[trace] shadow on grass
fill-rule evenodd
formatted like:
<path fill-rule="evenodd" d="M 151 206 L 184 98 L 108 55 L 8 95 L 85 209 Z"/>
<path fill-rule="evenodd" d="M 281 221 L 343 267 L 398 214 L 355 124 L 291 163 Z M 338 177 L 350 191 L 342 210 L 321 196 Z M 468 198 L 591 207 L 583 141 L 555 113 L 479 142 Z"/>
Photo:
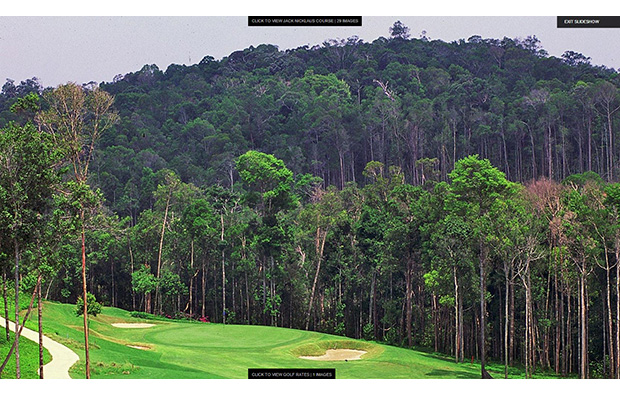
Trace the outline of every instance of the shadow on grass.
<path fill-rule="evenodd" d="M 419 351 L 419 353 L 424 355 L 426 357 L 431 358 L 445 362 L 453 363 L 457 366 L 471 366 L 470 362 L 466 360 L 460 363 L 456 363 L 454 357 L 442 355 L 440 354 L 436 354 L 432 352 L 423 351 Z M 479 369 L 479 364 L 478 367 Z"/>
<path fill-rule="evenodd" d="M 430 378 L 445 378 L 468 379 L 479 379 L 480 375 L 479 374 L 463 372 L 458 372 L 442 369 L 435 369 L 425 374 L 427 376 Z"/>

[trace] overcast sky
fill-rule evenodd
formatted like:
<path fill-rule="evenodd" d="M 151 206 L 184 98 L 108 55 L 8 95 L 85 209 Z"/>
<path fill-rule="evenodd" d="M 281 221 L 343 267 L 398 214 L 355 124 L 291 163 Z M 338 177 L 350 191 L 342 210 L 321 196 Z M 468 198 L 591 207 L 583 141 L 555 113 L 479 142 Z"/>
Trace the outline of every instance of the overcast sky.
<path fill-rule="evenodd" d="M 487 38 L 523 38 L 535 34 L 549 54 L 560 57 L 567 50 L 579 52 L 592 58 L 592 63 L 620 69 L 620 29 L 557 29 L 555 16 L 539 17 L 444 17 L 370 16 L 353 12 L 348 15 L 363 15 L 363 27 L 320 28 L 316 27 L 247 27 L 247 16 L 227 17 L 165 17 L 161 16 L 139 17 L 15 17 L 0 17 L 0 86 L 8 77 L 18 82 L 36 76 L 44 86 L 53 86 L 70 81 L 77 83 L 111 81 L 115 75 L 136 71 L 146 64 L 157 64 L 163 71 L 171 64 L 196 64 L 207 54 L 219 59 L 234 51 L 265 43 L 277 45 L 281 50 L 307 45 L 311 46 L 332 38 L 345 38 L 356 35 L 368 43 L 381 36 L 389 37 L 389 27 L 398 19 L 410 28 L 411 37 L 418 37 L 424 29 L 428 37 L 448 42 L 477 35 Z"/>

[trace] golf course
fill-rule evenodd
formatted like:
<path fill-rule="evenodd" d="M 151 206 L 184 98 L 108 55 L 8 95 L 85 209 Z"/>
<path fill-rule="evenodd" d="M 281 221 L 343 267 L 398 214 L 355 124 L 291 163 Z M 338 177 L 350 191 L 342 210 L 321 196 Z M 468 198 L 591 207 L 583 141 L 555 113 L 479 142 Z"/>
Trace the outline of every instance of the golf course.
<path fill-rule="evenodd" d="M 457 364 L 441 357 L 411 350 L 320 333 L 283 328 L 243 325 L 229 325 L 173 320 L 149 320 L 134 318 L 129 311 L 107 307 L 98 315 L 90 319 L 90 351 L 92 378 L 162 379 L 248 378 L 248 368 L 332 368 L 336 370 L 336 378 L 360 379 L 365 378 L 477 378 L 479 374 L 478 365 Z M 44 331 L 47 336 L 75 351 L 81 358 L 68 372 L 72 378 L 84 378 L 82 317 L 75 317 L 75 305 L 45 302 L 43 307 Z M 328 349 L 330 354 L 339 354 L 333 350 L 357 350 L 341 353 L 341 360 L 321 360 Z M 36 322 L 30 321 L 28 325 L 34 330 Z"/>

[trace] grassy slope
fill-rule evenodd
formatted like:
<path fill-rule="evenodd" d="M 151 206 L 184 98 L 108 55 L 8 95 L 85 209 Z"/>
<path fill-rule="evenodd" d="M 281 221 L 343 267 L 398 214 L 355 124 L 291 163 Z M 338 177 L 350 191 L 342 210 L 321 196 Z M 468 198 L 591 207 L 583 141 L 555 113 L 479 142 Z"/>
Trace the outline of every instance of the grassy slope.
<path fill-rule="evenodd" d="M 148 321 L 157 325 L 144 329 L 124 329 L 113 327 L 112 322 L 145 322 L 131 317 L 128 311 L 112 308 L 104 308 L 103 314 L 91 319 L 91 358 L 93 378 L 247 378 L 247 368 L 316 368 L 321 367 L 336 368 L 336 378 L 479 378 L 479 367 L 475 364 L 456 364 L 444 358 L 421 352 L 368 342 L 362 342 L 336 336 L 290 329 L 257 326 L 231 325 L 165 321 Z M 82 319 L 74 315 L 75 306 L 46 302 L 44 306 L 45 330 L 54 338 L 73 348 L 83 359 L 83 335 L 81 331 Z M 358 361 L 329 362 L 304 360 L 297 357 L 303 354 L 321 354 L 322 350 L 335 344 L 367 350 L 365 357 Z M 79 363 L 71 371 L 72 377 L 78 378 L 83 377 L 83 364 Z M 149 350 L 134 349 L 127 345 L 148 346 Z"/>
<path fill-rule="evenodd" d="M 39 353 L 38 344 L 22 337 L 19 342 L 20 358 L 20 367 L 21 377 L 32 379 L 38 378 L 38 359 Z M 0 365 L 1 365 L 10 349 L 14 338 L 13 334 L 11 333 L 10 342 L 7 342 L 5 335 L 4 328 L 2 328 L 2 335 L 0 339 Z M 15 378 L 15 358 L 13 353 L 2 374 L 2 378 L 5 379 Z M 44 363 L 47 363 L 52 359 L 48 351 L 44 349 Z"/>

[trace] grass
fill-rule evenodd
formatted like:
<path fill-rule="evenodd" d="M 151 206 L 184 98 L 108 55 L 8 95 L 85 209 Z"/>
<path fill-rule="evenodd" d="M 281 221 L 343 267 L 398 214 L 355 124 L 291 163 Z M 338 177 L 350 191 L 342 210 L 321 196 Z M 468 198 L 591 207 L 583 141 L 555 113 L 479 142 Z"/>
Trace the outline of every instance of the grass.
<path fill-rule="evenodd" d="M 20 370 L 21 378 L 34 379 L 38 378 L 38 365 L 39 351 L 38 344 L 23 337 L 21 337 L 19 342 L 20 360 Z M 5 336 L 4 328 L 2 328 L 2 333 L 0 339 L 0 365 L 1 365 L 10 349 L 14 339 L 14 335 L 11 331 L 10 340 L 8 343 Z M 13 353 L 2 374 L 2 379 L 15 378 L 16 376 L 15 361 L 15 354 Z M 44 364 L 50 361 L 51 357 L 48 351 L 44 349 Z"/>
<path fill-rule="evenodd" d="M 336 378 L 362 379 L 367 378 L 413 379 L 432 378 L 463 379 L 480 377 L 480 366 L 474 362 L 457 364 L 445 356 L 331 335 L 292 329 L 258 326 L 217 324 L 169 320 L 150 320 L 132 317 L 131 313 L 120 309 L 104 307 L 101 315 L 90 319 L 91 378 L 144 379 L 247 378 L 248 368 L 336 368 Z M 84 378 L 82 317 L 75 317 L 75 306 L 51 302 L 44 302 L 44 327 L 47 335 L 74 350 L 82 358 L 69 372 L 73 378 Z M 367 351 L 359 361 L 315 361 L 298 358 L 303 355 L 321 355 L 330 348 L 349 348 Z M 156 325 L 145 329 L 119 328 L 110 325 L 117 322 L 148 322 Z M 503 378 L 503 364 L 489 364 L 488 369 L 494 377 Z M 522 370 L 513 367 L 509 372 L 511 378 L 523 378 Z M 32 326 L 36 326 L 36 322 L 30 322 Z"/>
<path fill-rule="evenodd" d="M 371 356 L 376 356 L 382 352 L 383 348 L 368 342 L 353 340 L 327 340 L 318 342 L 305 344 L 291 350 L 292 354 L 298 357 L 303 356 L 320 356 L 325 354 L 328 349 L 351 349 L 365 351 L 367 352 L 367 358 Z"/>
<path fill-rule="evenodd" d="M 106 307 L 100 315 L 90 319 L 91 361 L 93 378 L 132 378 L 136 379 L 171 378 L 247 378 L 247 368 L 336 368 L 336 378 L 389 378 L 393 379 L 416 378 L 446 378 L 455 379 L 479 377 L 479 367 L 475 364 L 457 364 L 444 357 L 427 353 L 331 335 L 292 329 L 257 326 L 215 324 L 168 320 L 149 320 L 132 317 L 131 313 L 120 309 Z M 50 302 L 44 302 L 44 326 L 51 336 L 74 350 L 83 359 L 83 347 L 82 318 L 74 315 L 74 306 Z M 360 361 L 314 361 L 297 358 L 302 355 L 321 355 L 329 348 L 353 348 L 367 351 Z M 118 328 L 110 325 L 117 322 L 150 322 L 156 326 L 144 329 Z M 84 378 L 83 363 L 78 363 L 69 371 L 73 378 Z M 141 346 L 149 349 L 137 349 L 129 346 Z"/>

